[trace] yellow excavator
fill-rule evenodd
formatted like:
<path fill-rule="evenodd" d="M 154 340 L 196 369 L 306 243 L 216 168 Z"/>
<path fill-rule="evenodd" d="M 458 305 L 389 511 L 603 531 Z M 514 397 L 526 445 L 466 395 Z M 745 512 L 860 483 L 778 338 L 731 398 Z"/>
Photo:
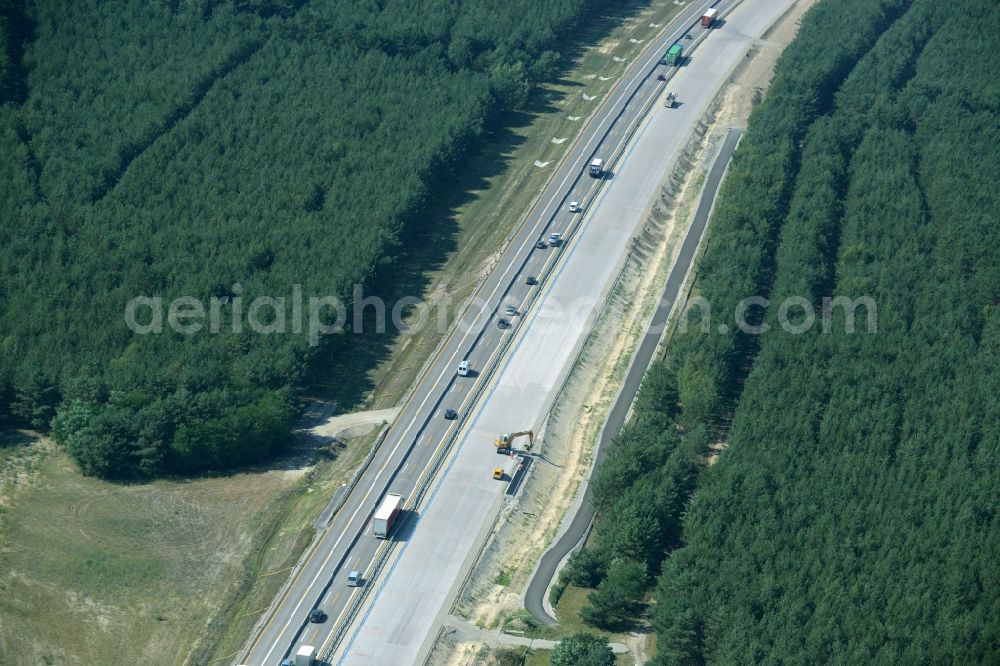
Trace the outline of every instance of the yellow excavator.
<path fill-rule="evenodd" d="M 503 434 L 496 438 L 494 443 L 498 454 L 509 454 L 512 449 L 512 443 L 517 437 L 524 436 L 528 436 L 528 443 L 525 450 L 530 451 L 533 445 L 533 441 L 534 435 L 532 430 L 520 431 L 511 433 Z"/>

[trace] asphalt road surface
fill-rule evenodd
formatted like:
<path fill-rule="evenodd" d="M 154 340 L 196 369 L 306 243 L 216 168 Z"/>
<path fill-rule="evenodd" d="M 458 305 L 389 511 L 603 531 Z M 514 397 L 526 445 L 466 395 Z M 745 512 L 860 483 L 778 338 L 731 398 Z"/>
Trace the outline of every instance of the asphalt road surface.
<path fill-rule="evenodd" d="M 503 485 L 491 480 L 496 458 L 491 442 L 497 434 L 541 425 L 590 328 L 644 221 L 647 205 L 655 196 L 700 116 L 738 63 L 744 59 L 755 37 L 761 35 L 795 0 L 751 0 L 736 8 L 721 27 L 714 30 L 669 84 L 678 93 L 679 106 L 669 109 L 658 104 L 642 123 L 620 161 L 613 166 L 614 175 L 590 201 L 582 222 L 560 251 L 564 257 L 543 285 L 536 303 L 518 323 L 509 353 L 501 360 L 495 383 L 491 383 L 462 428 L 449 460 L 436 477 L 420 508 L 416 528 L 403 535 L 378 579 L 372 582 L 365 605 L 333 655 L 333 664 L 419 664 L 429 652 L 437 632 L 473 564 L 503 504 Z"/>
<path fill-rule="evenodd" d="M 642 340 L 633 358 L 622 387 L 609 413 L 601 434 L 597 457 L 593 469 L 598 469 L 607 454 L 611 442 L 621 429 L 647 369 L 659 343 L 665 325 L 681 290 L 708 222 L 709 214 L 723 176 L 740 137 L 740 129 L 731 129 L 726 138 L 706 181 L 693 222 L 669 274 L 663 293 Z M 546 611 L 543 603 L 544 597 L 560 563 L 584 537 L 594 515 L 591 503 L 592 491 L 588 484 L 579 509 L 566 531 L 543 556 L 527 588 L 525 595 L 525 608 L 542 623 L 550 626 L 558 623 Z"/>
<path fill-rule="evenodd" d="M 584 172 L 592 156 L 612 157 L 624 143 L 647 101 L 663 94 L 655 75 L 667 69 L 656 64 L 670 43 L 681 38 L 708 3 L 688 6 L 679 20 L 630 68 L 597 110 L 551 178 L 549 184 L 478 293 L 479 303 L 464 315 L 427 370 L 358 483 L 262 623 L 239 662 L 253 665 L 278 663 L 305 643 L 325 654 L 352 604 L 366 588 L 348 588 L 344 580 L 351 569 L 366 573 L 385 548 L 392 548 L 393 561 L 378 579 L 365 581 L 371 598 L 338 651 L 338 659 L 351 663 L 405 664 L 417 661 L 490 513 L 506 486 L 492 480 L 492 470 L 501 459 L 492 450 L 492 438 L 502 432 L 537 426 L 550 405 L 607 287 L 624 257 L 641 213 L 698 115 L 747 48 L 748 38 L 733 30 L 734 19 L 711 36 L 679 73 L 678 109 L 657 108 L 610 177 L 592 180 Z M 452 457 L 418 513 L 409 510 L 390 541 L 373 538 L 369 518 L 385 492 L 401 493 L 408 502 L 446 441 L 460 431 Z M 475 372 L 492 364 L 503 342 L 515 349 L 500 365 L 496 382 L 471 413 L 468 402 L 484 381 L 480 376 L 457 377 L 454 369 L 467 358 Z M 748 0 L 747 5 L 764 8 L 769 17 L 792 0 Z M 535 241 L 555 231 L 565 234 L 566 241 L 557 247 L 535 248 Z M 306 616 L 315 607 L 329 615 L 325 623 L 309 624 Z M 723 65 L 700 54 L 717 42 Z M 584 202 L 584 214 L 570 214 L 565 207 L 570 199 Z M 458 421 L 445 421 L 443 411 L 450 408 L 459 411 Z M 500 314 L 509 303 L 521 313 L 511 317 Z M 547 276 L 539 285 L 528 285 L 527 276 Z M 496 326 L 501 315 L 513 323 L 507 330 Z M 521 307 L 531 296 L 539 300 L 529 311 Z M 687 76 L 702 60 L 705 70 Z M 742 16 L 755 16 L 741 7 Z"/>

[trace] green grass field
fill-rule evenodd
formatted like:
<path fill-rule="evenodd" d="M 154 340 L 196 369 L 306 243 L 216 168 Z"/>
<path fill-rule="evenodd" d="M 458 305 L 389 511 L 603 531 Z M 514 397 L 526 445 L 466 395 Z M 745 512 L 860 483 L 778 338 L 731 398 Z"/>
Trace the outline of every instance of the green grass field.
<path fill-rule="evenodd" d="M 264 609 L 284 579 L 282 575 L 258 576 L 257 572 L 283 571 L 294 563 L 311 538 L 313 522 L 344 475 L 329 473 L 328 467 L 349 470 L 371 445 L 371 435 L 338 450 L 340 465 L 328 460 L 315 468 L 324 474 L 298 469 L 260 471 L 188 480 L 119 486 L 80 475 L 62 450 L 49 442 L 7 432 L 0 450 L 0 531 L 0 650 L 5 664 L 178 664 L 189 658 L 203 663 L 217 650 L 241 644 L 256 618 L 253 606 Z"/>
<path fill-rule="evenodd" d="M 114 485 L 81 476 L 60 448 L 41 440 L 5 453 L 2 478 L 3 520 L 0 528 L 3 556 L 0 565 L 0 632 L 5 664 L 181 663 L 198 642 L 205 628 L 246 574 L 246 557 L 274 524 L 285 496 L 295 490 L 302 480 L 286 472 L 249 473 L 177 483 L 169 481 L 132 485 Z"/>
<path fill-rule="evenodd" d="M 550 662 L 551 651 L 547 650 L 530 649 L 525 656 L 524 666 L 548 666 Z M 616 654 L 616 666 L 633 666 L 635 661 L 629 653 Z"/>
<path fill-rule="evenodd" d="M 558 640 L 578 632 L 584 631 L 605 636 L 611 642 L 624 642 L 624 636 L 599 630 L 584 624 L 580 618 L 580 610 L 588 604 L 587 595 L 591 590 L 570 585 L 565 590 L 556 605 L 556 614 L 561 624 L 551 627 L 541 625 L 534 621 L 526 611 L 522 611 L 513 618 L 518 627 L 525 626 L 524 635 L 529 637 L 550 640 Z"/>

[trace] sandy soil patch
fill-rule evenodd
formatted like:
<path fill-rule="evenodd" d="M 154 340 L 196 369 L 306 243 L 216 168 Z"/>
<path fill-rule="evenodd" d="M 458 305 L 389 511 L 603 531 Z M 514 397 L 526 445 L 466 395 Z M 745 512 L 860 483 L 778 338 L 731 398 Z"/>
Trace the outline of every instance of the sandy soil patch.
<path fill-rule="evenodd" d="M 324 422 L 311 428 L 310 432 L 318 436 L 335 438 L 359 436 L 365 434 L 386 423 L 392 423 L 399 411 L 398 407 L 384 409 L 350 413 L 330 417 Z"/>

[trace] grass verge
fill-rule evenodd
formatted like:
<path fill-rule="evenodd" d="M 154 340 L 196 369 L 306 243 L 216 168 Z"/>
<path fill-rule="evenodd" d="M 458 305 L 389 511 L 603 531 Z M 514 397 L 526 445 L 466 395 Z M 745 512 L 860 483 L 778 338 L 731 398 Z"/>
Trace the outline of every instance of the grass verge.
<path fill-rule="evenodd" d="M 524 657 L 524 666 L 549 666 L 552 651 L 532 648 L 528 650 Z M 632 666 L 636 663 L 632 656 L 628 653 L 616 654 L 616 666 Z"/>

